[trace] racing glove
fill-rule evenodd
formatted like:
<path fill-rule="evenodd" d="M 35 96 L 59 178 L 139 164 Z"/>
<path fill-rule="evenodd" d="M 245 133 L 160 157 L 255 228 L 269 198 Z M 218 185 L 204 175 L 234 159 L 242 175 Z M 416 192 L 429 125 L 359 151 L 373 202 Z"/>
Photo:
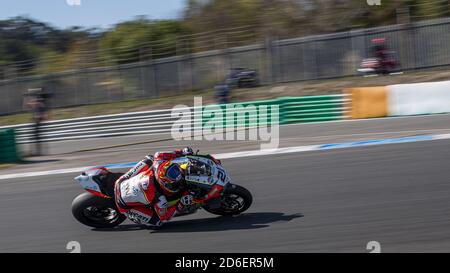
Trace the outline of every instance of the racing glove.
<path fill-rule="evenodd" d="M 154 209 L 154 210 L 158 216 L 162 223 L 169 221 L 175 213 L 177 208 L 177 206 L 176 205 L 170 206 L 165 196 L 163 195 L 159 197 L 159 202 L 155 204 Z"/>
<path fill-rule="evenodd" d="M 223 189 L 223 186 L 215 185 L 203 198 L 199 199 L 193 198 L 193 203 L 202 204 L 202 205 L 205 204 L 211 199 L 219 198 L 221 193 Z"/>

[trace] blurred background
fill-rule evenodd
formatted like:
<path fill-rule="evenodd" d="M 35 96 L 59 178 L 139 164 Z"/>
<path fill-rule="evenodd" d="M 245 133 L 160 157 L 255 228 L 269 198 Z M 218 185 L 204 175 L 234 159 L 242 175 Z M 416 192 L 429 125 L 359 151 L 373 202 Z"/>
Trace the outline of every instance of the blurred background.
<path fill-rule="evenodd" d="M 425 0 L 403 1 L 381 0 L 379 4 L 375 1 L 353 0 L 188 0 L 174 1 L 160 17 L 168 17 L 155 19 L 148 15 L 153 12 L 152 4 L 135 3 L 136 13 L 127 20 L 107 24 L 89 23 L 97 15 L 121 12 L 107 7 L 86 14 L 86 21 L 80 20 L 80 25 L 69 26 L 70 10 L 64 12 L 59 17 L 67 16 L 69 22 L 57 23 L 34 18 L 33 13 L 0 20 L 0 93 L 3 98 L 0 102 L 0 116 L 24 112 L 23 94 L 31 88 L 43 88 L 53 94 L 51 106 L 56 108 L 144 99 L 153 99 L 209 89 L 225 80 L 231 69 L 246 68 L 254 71 L 259 85 L 337 78 L 361 75 L 358 71 L 362 60 L 370 56 L 373 39 L 384 39 L 386 48 L 395 53 L 396 71 L 404 71 L 444 67 L 450 64 L 450 5 L 448 0 Z M 17 119 L 1 119 L 0 124 L 11 124 L 27 121 L 21 117 Z M 88 9 L 91 3 L 81 0 L 81 5 L 70 9 Z M 62 1 L 49 1 L 48 9 L 52 4 L 68 5 Z M 313 93 L 333 92 L 333 88 L 328 88 Z M 73 113 L 69 115 L 59 114 L 60 118 L 77 116 Z M 246 96 L 241 99 L 252 99 L 255 94 Z M 154 4 L 155 8 L 160 8 L 161 4 Z M 141 105 L 136 105 L 136 109 L 142 109 Z"/>

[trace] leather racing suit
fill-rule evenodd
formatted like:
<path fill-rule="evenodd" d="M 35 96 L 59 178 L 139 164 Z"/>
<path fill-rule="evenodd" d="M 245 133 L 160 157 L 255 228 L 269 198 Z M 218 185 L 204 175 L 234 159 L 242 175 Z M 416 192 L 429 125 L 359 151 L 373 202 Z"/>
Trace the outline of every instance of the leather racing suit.
<path fill-rule="evenodd" d="M 122 176 L 116 181 L 114 190 L 115 194 L 115 201 L 119 211 L 124 214 L 131 220 L 136 223 L 151 226 L 159 226 L 168 221 L 178 212 L 182 211 L 187 206 L 208 201 L 209 199 L 218 197 L 220 191 L 214 189 L 202 199 L 196 199 L 192 197 L 186 189 L 182 188 L 177 192 L 170 192 L 160 185 L 157 181 L 157 171 L 158 165 L 183 157 L 191 153 L 192 149 L 188 148 L 182 150 L 178 150 L 171 152 L 157 152 L 154 156 L 148 155 Z"/>

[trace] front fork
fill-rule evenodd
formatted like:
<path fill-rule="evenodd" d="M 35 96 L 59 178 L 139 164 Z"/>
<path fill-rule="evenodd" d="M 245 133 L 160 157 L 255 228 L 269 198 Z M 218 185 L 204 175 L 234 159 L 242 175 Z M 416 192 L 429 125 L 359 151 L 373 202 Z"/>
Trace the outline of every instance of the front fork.
<path fill-rule="evenodd" d="M 218 198 L 212 199 L 208 201 L 207 206 L 211 208 L 212 209 L 219 209 L 222 205 L 223 197 L 227 192 L 228 190 L 232 189 L 236 186 L 231 183 L 228 183 L 224 185 L 222 190 Z"/>

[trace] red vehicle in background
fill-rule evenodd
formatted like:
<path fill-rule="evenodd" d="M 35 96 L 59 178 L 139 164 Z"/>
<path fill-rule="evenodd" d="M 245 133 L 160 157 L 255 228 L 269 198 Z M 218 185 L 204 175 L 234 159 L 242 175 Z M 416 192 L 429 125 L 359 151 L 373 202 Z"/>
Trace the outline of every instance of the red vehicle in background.
<path fill-rule="evenodd" d="M 359 68 L 358 71 L 366 75 L 386 75 L 396 71 L 399 66 L 399 64 L 395 56 L 395 52 L 388 49 L 386 45 L 386 38 L 376 38 L 371 40 L 372 46 L 370 52 L 371 57 L 363 59 Z"/>

